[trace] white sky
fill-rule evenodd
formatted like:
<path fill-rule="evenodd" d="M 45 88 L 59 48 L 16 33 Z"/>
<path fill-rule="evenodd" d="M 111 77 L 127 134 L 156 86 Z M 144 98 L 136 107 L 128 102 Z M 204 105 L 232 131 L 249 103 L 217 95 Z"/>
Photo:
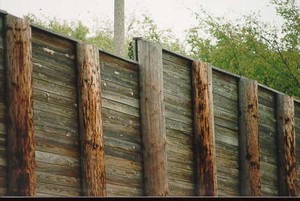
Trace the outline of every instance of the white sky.
<path fill-rule="evenodd" d="M 280 24 L 280 18 L 275 15 L 275 9 L 269 2 L 269 0 L 125 0 L 125 15 L 128 17 L 134 15 L 139 16 L 142 12 L 149 14 L 160 28 L 172 28 L 177 36 L 181 38 L 185 30 L 195 24 L 195 20 L 189 9 L 196 11 L 202 6 L 204 9 L 217 16 L 224 16 L 230 19 L 236 19 L 249 12 L 261 10 L 261 20 L 270 22 L 276 24 Z M 21 17 L 28 13 L 32 13 L 38 16 L 42 16 L 57 17 L 58 19 L 73 20 L 80 20 L 87 26 L 91 28 L 95 27 L 96 25 L 95 19 L 103 19 L 113 21 L 113 0 L 0 0 L 0 9 L 4 10 L 11 14 Z M 296 4 L 300 6 L 300 0 L 296 0 Z"/>

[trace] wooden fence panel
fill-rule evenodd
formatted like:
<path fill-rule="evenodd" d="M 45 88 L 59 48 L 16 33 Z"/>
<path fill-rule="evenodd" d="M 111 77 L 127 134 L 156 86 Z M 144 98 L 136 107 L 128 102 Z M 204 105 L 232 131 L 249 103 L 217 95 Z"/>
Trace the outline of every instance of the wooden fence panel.
<path fill-rule="evenodd" d="M 215 135 L 217 170 L 218 196 L 239 196 L 239 159 L 238 116 L 238 82 L 237 78 L 213 69 L 213 99 L 214 115 Z"/>
<path fill-rule="evenodd" d="M 5 64 L 4 57 L 5 59 L 4 39 L 4 15 L 0 14 L 0 196 L 6 195 L 7 191 L 7 183 L 6 176 L 7 170 L 6 172 L 7 163 L 6 152 L 7 154 L 6 147 L 6 138 L 7 140 L 6 131 L 6 119 L 5 92 Z"/>
<path fill-rule="evenodd" d="M 278 195 L 278 184 L 277 171 L 278 173 L 277 164 L 277 145 L 276 122 L 276 102 L 275 93 L 268 90 L 262 87 L 259 87 L 258 91 L 259 125 L 259 133 L 260 155 L 260 160 L 261 182 L 261 191 L 263 196 L 274 196 Z"/>
<path fill-rule="evenodd" d="M 296 144 L 296 150 L 297 172 L 297 180 L 298 194 L 300 194 L 300 102 L 298 101 L 294 101 L 295 116 L 294 121 L 295 119 L 295 126 Z"/>
<path fill-rule="evenodd" d="M 34 105 L 34 122 L 36 133 L 37 191 L 37 196 L 77 196 L 81 195 L 80 166 L 80 153 L 78 120 L 76 64 L 76 60 L 75 56 L 76 46 L 74 42 L 59 37 L 41 30 L 34 28 L 32 44 L 33 48 L 33 83 Z"/>
<path fill-rule="evenodd" d="M 193 123 L 192 100 L 192 94 L 191 71 L 192 61 L 187 59 L 181 58 L 167 51 L 163 51 L 163 62 L 164 92 L 166 123 L 167 145 L 168 174 L 169 190 L 169 196 L 188 196 L 195 195 L 195 166 L 193 149 L 194 149 Z"/>
<path fill-rule="evenodd" d="M 135 63 L 126 61 L 100 51 L 101 82 L 102 98 L 102 113 L 104 134 L 105 152 L 105 164 L 106 180 L 107 196 L 140 196 L 144 194 L 142 148 L 142 143 L 140 126 L 139 97 L 139 86 L 138 67 Z"/>

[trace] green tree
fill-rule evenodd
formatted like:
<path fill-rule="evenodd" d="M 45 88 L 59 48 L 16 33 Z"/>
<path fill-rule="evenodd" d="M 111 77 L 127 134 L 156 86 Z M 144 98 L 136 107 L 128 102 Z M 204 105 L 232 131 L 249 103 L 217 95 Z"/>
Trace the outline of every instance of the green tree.
<path fill-rule="evenodd" d="M 295 0 L 273 0 L 272 2 L 276 7 L 277 14 L 281 16 L 284 20 L 283 26 L 280 29 L 267 23 L 259 21 L 256 13 L 246 16 L 235 22 L 229 22 L 222 18 L 218 18 L 214 17 L 202 9 L 201 14 L 195 13 L 198 23 L 197 25 L 188 30 L 187 41 L 191 48 L 191 56 L 195 58 L 203 60 L 213 64 L 213 65 L 250 78 L 257 80 L 261 83 L 294 96 L 300 97 L 300 32 L 299 9 L 295 4 Z"/>
<path fill-rule="evenodd" d="M 160 42 L 158 43 L 162 44 L 163 48 L 179 53 L 184 54 L 186 54 L 184 46 L 180 40 L 178 39 L 170 28 L 163 29 L 159 28 L 157 24 L 154 21 L 149 15 L 143 14 L 142 17 L 136 18 L 138 17 L 134 16 L 129 20 L 128 28 L 127 26 L 127 31 L 128 39 L 132 39 L 134 37 L 141 37 L 147 40 L 155 42 Z"/>
<path fill-rule="evenodd" d="M 25 17 L 30 23 L 40 27 L 45 28 L 57 33 L 67 36 L 75 38 L 82 41 L 94 44 L 105 51 L 114 52 L 114 45 L 113 41 L 114 35 L 113 27 L 109 27 L 114 23 L 104 21 L 100 21 L 97 28 L 92 33 L 89 28 L 83 25 L 81 21 L 74 22 L 60 21 L 55 18 L 51 18 L 47 17 L 43 20 L 32 14 L 25 15 Z M 152 18 L 144 14 L 140 19 L 134 16 L 128 20 L 129 22 L 126 29 L 127 35 L 124 46 L 128 50 L 127 54 L 129 58 L 133 58 L 133 50 L 131 44 L 133 37 L 142 37 L 145 39 L 152 41 L 160 42 L 164 48 L 180 53 L 185 54 L 183 45 L 180 42 L 175 36 L 171 29 L 161 29 L 157 26 Z"/>

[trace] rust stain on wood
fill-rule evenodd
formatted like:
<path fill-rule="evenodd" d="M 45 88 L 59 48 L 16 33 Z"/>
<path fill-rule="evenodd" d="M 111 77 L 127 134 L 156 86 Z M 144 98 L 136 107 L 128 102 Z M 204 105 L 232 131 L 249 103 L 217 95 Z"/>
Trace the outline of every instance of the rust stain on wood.
<path fill-rule="evenodd" d="M 278 94 L 277 97 L 277 113 L 278 133 L 279 165 L 279 194 L 286 196 L 298 196 L 297 181 L 296 155 L 296 142 L 295 125 L 294 116 L 295 118 L 294 109 L 294 101 L 292 97 L 284 95 Z"/>
<path fill-rule="evenodd" d="M 79 108 L 81 128 L 82 158 L 83 180 L 83 193 L 88 196 L 106 196 L 105 167 L 103 129 L 102 122 L 101 83 L 99 59 L 99 54 L 98 50 L 95 46 L 83 44 L 78 44 L 77 50 L 79 78 L 78 85 L 79 83 Z"/>
<path fill-rule="evenodd" d="M 197 163 L 197 187 L 196 189 L 197 195 L 213 196 L 217 196 L 217 186 L 216 165 L 215 140 L 214 131 L 213 108 L 212 85 L 211 68 L 205 63 L 198 61 L 193 61 L 193 76 L 192 80 L 193 84 L 194 118 L 195 146 Z"/>
<path fill-rule="evenodd" d="M 239 84 L 239 98 L 240 116 L 239 120 L 240 144 L 240 166 L 241 194 L 249 196 L 257 196 L 261 195 L 260 160 L 259 138 L 258 131 L 259 126 L 258 117 L 258 87 L 257 82 L 245 78 L 241 78 Z"/>
<path fill-rule="evenodd" d="M 31 35 L 31 29 L 29 24 L 18 18 L 8 15 L 7 18 L 7 46 L 8 66 L 7 71 L 8 103 L 9 112 L 8 115 L 8 152 L 9 192 L 10 195 L 34 196 L 36 193 L 36 179 L 35 170 L 36 166 L 35 161 L 35 144 L 34 137 L 33 114 L 32 81 L 32 58 Z"/>

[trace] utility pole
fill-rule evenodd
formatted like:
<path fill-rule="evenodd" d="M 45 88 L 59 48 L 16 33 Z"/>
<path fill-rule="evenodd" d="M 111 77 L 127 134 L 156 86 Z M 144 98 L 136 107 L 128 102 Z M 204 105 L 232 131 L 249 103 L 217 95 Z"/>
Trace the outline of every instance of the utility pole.
<path fill-rule="evenodd" d="M 125 36 L 125 26 L 124 7 L 124 0 L 114 0 L 114 52 L 119 56 L 124 56 L 124 52 Z"/>

